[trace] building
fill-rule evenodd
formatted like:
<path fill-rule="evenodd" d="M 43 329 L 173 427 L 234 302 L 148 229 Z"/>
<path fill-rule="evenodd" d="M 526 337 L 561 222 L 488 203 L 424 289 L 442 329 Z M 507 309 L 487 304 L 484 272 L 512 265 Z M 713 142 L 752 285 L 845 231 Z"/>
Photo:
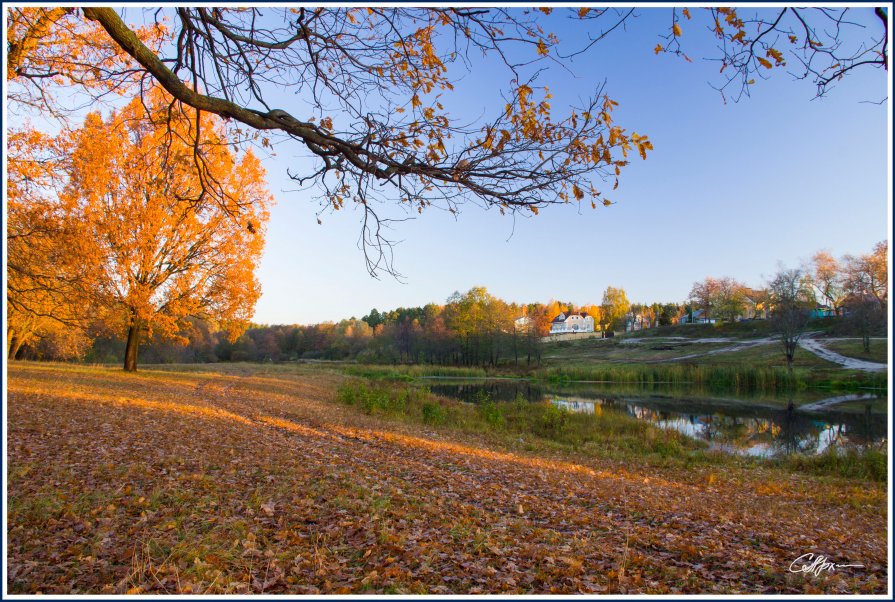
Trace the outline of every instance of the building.
<path fill-rule="evenodd" d="M 769 317 L 768 306 L 768 293 L 766 290 L 743 288 L 743 299 L 744 305 L 742 314 L 739 318 L 740 321 L 745 320 L 767 319 Z"/>
<path fill-rule="evenodd" d="M 514 321 L 515 329 L 520 331 L 523 330 L 527 330 L 533 322 L 528 316 L 523 316 L 518 318 Z"/>
<path fill-rule="evenodd" d="M 810 312 L 809 317 L 813 319 L 829 317 L 835 317 L 836 315 L 835 311 L 830 307 L 826 305 L 817 305 L 817 307 Z"/>
<path fill-rule="evenodd" d="M 593 317 L 584 312 L 567 312 L 561 313 L 552 319 L 551 325 L 550 334 L 556 334 L 580 332 L 595 332 Z"/>
<path fill-rule="evenodd" d="M 681 324 L 713 324 L 717 321 L 713 318 L 706 318 L 704 311 L 700 309 L 684 315 L 679 322 Z"/>
<path fill-rule="evenodd" d="M 628 332 L 637 331 L 651 328 L 653 325 L 649 318 L 639 313 L 638 314 L 628 313 L 625 317 L 625 331 Z"/>

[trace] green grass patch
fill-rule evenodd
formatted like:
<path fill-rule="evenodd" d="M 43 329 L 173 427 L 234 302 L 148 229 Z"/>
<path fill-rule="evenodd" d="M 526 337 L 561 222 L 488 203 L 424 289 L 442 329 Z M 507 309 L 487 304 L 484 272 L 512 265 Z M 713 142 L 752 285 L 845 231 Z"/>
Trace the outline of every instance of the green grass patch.
<path fill-rule="evenodd" d="M 756 368 L 786 368 L 786 362 L 782 344 L 778 341 L 770 343 L 752 346 L 728 352 L 714 354 L 700 358 L 696 361 L 707 364 L 720 365 L 745 365 Z M 800 347 L 795 351 L 793 367 L 797 369 L 836 369 L 839 365 L 823 359 L 806 349 Z"/>
<path fill-rule="evenodd" d="M 544 360 L 549 363 L 574 361 L 579 362 L 587 361 L 596 362 L 633 362 L 642 363 L 671 361 L 732 346 L 731 342 L 693 342 L 688 340 L 649 338 L 637 341 L 614 338 L 612 339 L 587 339 L 579 341 L 566 341 L 547 345 L 544 354 Z"/>
<path fill-rule="evenodd" d="M 888 363 L 888 341 L 885 339 L 870 339 L 870 353 L 864 351 L 863 343 L 861 339 L 824 339 L 820 342 L 829 350 L 851 358 L 880 363 Z"/>

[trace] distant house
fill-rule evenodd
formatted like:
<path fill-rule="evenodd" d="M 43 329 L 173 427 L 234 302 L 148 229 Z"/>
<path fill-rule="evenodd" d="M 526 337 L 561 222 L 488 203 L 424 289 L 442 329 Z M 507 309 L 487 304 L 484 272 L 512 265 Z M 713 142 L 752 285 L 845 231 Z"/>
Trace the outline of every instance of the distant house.
<path fill-rule="evenodd" d="M 563 312 L 552 319 L 551 325 L 550 334 L 555 334 L 579 332 L 594 332 L 594 318 L 585 312 Z"/>
<path fill-rule="evenodd" d="M 715 324 L 715 318 L 706 318 L 704 310 L 700 310 L 692 311 L 692 313 L 682 316 L 679 322 L 681 324 Z"/>
<path fill-rule="evenodd" d="M 769 315 L 767 302 L 768 294 L 766 290 L 762 290 L 747 288 L 743 290 L 744 309 L 742 315 L 738 318 L 741 320 L 746 320 L 767 319 Z"/>
<path fill-rule="evenodd" d="M 531 325 L 533 321 L 527 316 L 523 316 L 516 319 L 514 323 L 516 330 L 525 330 Z"/>
<path fill-rule="evenodd" d="M 636 314 L 628 313 L 625 317 L 625 331 L 629 332 L 652 328 L 652 324 L 649 318 L 644 316 L 640 313 Z"/>
<path fill-rule="evenodd" d="M 833 309 L 826 305 L 819 305 L 809 313 L 809 318 L 814 319 L 828 317 L 834 317 L 836 314 Z"/>

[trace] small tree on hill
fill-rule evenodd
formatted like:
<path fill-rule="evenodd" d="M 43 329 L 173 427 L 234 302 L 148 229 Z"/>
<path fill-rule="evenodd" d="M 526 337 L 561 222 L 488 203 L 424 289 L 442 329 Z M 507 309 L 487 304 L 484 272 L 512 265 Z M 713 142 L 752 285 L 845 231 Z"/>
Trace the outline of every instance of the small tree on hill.
<path fill-rule="evenodd" d="M 813 297 L 810 282 L 802 270 L 797 269 L 781 269 L 769 283 L 768 288 L 772 306 L 771 320 L 772 327 L 779 337 L 783 345 L 788 370 L 792 368 L 795 351 L 808 323 Z"/>
<path fill-rule="evenodd" d="M 853 298 L 849 303 L 848 321 L 852 326 L 853 330 L 861 336 L 864 353 L 870 353 L 870 337 L 885 326 L 885 313 L 877 299 L 869 294 L 865 296 Z"/>

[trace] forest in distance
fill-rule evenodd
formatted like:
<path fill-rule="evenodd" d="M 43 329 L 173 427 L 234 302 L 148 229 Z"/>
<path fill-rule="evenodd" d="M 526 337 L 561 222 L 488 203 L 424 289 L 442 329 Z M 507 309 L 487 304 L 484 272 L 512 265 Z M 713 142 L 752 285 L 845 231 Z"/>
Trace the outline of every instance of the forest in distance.
<path fill-rule="evenodd" d="M 632 303 L 623 288 L 607 287 L 599 304 L 577 304 L 552 300 L 546 303 L 518 304 L 495 297 L 482 286 L 451 295 L 443 306 L 432 302 L 423 306 L 381 311 L 374 309 L 362 317 L 309 325 L 251 325 L 237 337 L 207 320 L 191 318 L 175 337 L 151 337 L 139 352 L 144 363 L 202 363 L 222 361 L 274 362 L 302 360 L 353 360 L 370 363 L 416 363 L 497 367 L 501 365 L 539 366 L 552 319 L 562 312 L 580 311 L 594 317 L 597 333 L 622 332 L 638 319 L 638 327 L 668 326 L 693 320 L 694 311 L 705 321 L 732 323 L 746 318 L 772 321 L 775 314 L 774 288 L 754 289 L 732 278 L 708 278 L 694 284 L 687 300 L 677 303 Z M 885 335 L 885 308 L 887 304 L 887 241 L 876 243 L 870 252 L 836 258 L 821 250 L 794 272 L 798 279 L 799 308 L 802 313 L 818 312 L 840 318 L 833 334 L 853 336 Z M 53 330 L 37 335 L 18 351 L 18 357 L 43 360 L 72 360 L 93 363 L 120 363 L 126 343 L 97 322 L 83 331 Z M 848 311 L 860 307 L 868 311 Z"/>

